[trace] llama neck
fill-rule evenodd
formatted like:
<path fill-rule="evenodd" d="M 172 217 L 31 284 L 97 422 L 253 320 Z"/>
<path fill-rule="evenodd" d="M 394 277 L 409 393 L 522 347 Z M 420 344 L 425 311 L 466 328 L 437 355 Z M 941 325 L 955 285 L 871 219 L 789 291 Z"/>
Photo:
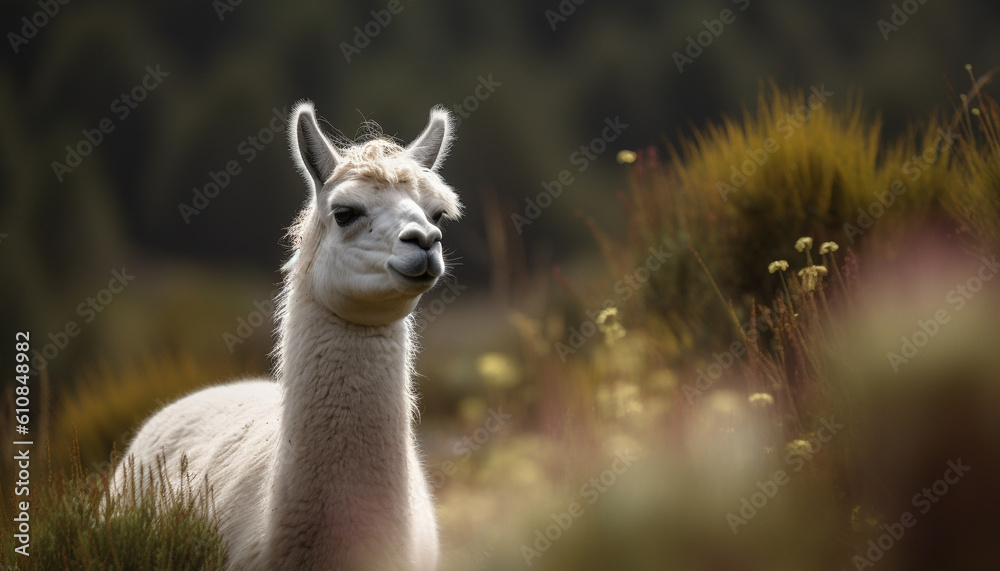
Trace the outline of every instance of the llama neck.
<path fill-rule="evenodd" d="M 345 322 L 312 300 L 289 300 L 284 314 L 279 359 L 283 396 L 280 435 L 270 506 L 271 549 L 281 568 L 310 568 L 321 561 L 323 566 L 355 568 L 374 552 L 389 554 L 401 548 L 409 522 L 408 502 L 413 440 L 411 423 L 413 404 L 410 386 L 410 351 L 409 324 L 401 321 L 382 326 L 361 326 Z"/>

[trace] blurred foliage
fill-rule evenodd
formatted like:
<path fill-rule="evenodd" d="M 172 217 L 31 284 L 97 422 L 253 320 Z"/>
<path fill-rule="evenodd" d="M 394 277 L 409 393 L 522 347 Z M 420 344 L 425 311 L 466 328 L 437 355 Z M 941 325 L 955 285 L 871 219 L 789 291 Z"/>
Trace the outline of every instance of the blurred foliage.
<path fill-rule="evenodd" d="M 135 418 L 146 418 L 176 398 L 223 379 L 233 379 L 240 372 L 230 361 L 196 362 L 189 357 L 156 359 L 149 357 L 139 366 L 113 368 L 108 364 L 82 375 L 73 382 L 74 392 L 66 392 L 52 417 L 51 446 L 58 452 L 53 460 L 58 468 L 67 451 L 76 445 L 82 462 L 99 470 L 107 467 L 106 461 L 111 451 L 110 446 L 119 451 L 124 451 L 138 428 Z"/>
<path fill-rule="evenodd" d="M 592 349 L 562 365 L 554 354 L 534 360 L 545 401 L 509 405 L 517 428 L 496 434 L 439 492 L 439 512 L 450 550 L 446 569 L 778 569 L 855 569 L 854 556 L 878 558 L 878 569 L 946 568 L 961 560 L 963 568 L 987 568 L 995 561 L 991 538 L 999 529 L 982 507 L 999 505 L 990 477 L 1000 466 L 992 448 L 1000 427 L 988 404 L 997 401 L 994 313 L 1000 308 L 1000 291 L 993 282 L 964 314 L 956 311 L 928 346 L 896 373 L 887 363 L 886 351 L 899 351 L 898 341 L 941 308 L 946 291 L 978 270 L 968 259 L 934 242 L 936 235 L 913 241 L 910 255 L 893 265 L 876 263 L 886 252 L 876 249 L 868 252 L 874 267 L 840 281 L 832 271 L 806 293 L 791 265 L 788 290 L 766 307 L 757 306 L 752 331 L 764 331 L 744 339 L 744 353 L 703 386 L 692 368 L 662 369 L 662 354 L 644 349 L 659 317 L 637 315 L 627 334 L 609 346 L 591 338 Z M 867 555 L 870 546 L 908 511 L 918 519 L 884 554 Z M 944 492 L 915 504 L 913 497 L 942 479 L 950 460 L 972 468 Z M 624 452 L 636 455 L 632 465 L 619 472 L 615 457 Z M 732 345 L 720 334 L 717 355 Z"/>
<path fill-rule="evenodd" d="M 585 284 L 556 276 L 579 309 L 556 319 L 573 327 L 546 327 L 565 303 L 555 298 L 535 316 L 514 313 L 511 324 L 522 340 L 520 368 L 535 388 L 508 391 L 505 403 L 523 430 L 498 434 L 441 492 L 440 513 L 454 552 L 447 568 L 636 569 L 866 569 L 862 557 L 884 569 L 983 567 L 996 563 L 990 542 L 998 527 L 980 507 L 1000 502 L 988 475 L 1000 468 L 991 444 L 1000 434 L 1000 425 L 984 403 L 997 401 L 994 312 L 1000 307 L 994 264 L 1000 218 L 987 216 L 1000 194 L 991 174 L 1000 163 L 996 106 L 973 77 L 973 90 L 963 97 L 952 126 L 962 138 L 923 171 L 851 245 L 844 229 L 902 174 L 902 165 L 931 145 L 940 120 L 887 142 L 858 108 L 823 107 L 756 173 L 726 202 L 715 185 L 773 133 L 773 120 L 804 100 L 775 91 L 763 96 L 759 115 L 708 129 L 663 165 L 651 151 L 641 152 L 630 169 L 630 192 L 622 198 L 630 221 L 626 242 L 616 241 L 588 219 L 610 276 Z M 632 297 L 610 296 L 601 284 L 648 267 L 649 245 L 671 243 L 676 256 Z M 563 359 L 557 349 L 594 320 L 584 345 Z M 942 491 L 950 464 L 973 467 Z M 625 450 L 639 457 L 619 474 L 614 458 Z M 594 311 L 606 297 L 613 300 L 613 324 Z M 962 299 L 978 308 L 963 310 L 956 288 L 968 284 Z M 917 519 L 917 528 L 899 526 L 907 511 Z M 908 342 L 921 347 L 909 355 Z"/>

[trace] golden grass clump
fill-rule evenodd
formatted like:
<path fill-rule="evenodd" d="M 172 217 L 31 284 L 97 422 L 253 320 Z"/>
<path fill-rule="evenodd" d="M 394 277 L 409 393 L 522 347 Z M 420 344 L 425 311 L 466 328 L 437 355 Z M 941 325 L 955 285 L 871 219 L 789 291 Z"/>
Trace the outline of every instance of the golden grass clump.
<path fill-rule="evenodd" d="M 977 79 L 973 74 L 970 66 L 966 66 L 974 85 L 970 93 L 962 95 L 952 123 L 959 125 L 964 138 L 958 163 L 963 175 L 965 184 L 959 191 L 948 195 L 944 203 L 953 216 L 961 222 L 965 231 L 993 251 L 1000 250 L 1000 105 L 985 92 L 985 87 L 992 78 L 992 71 Z"/>
<path fill-rule="evenodd" d="M 778 276 L 759 278 L 756 269 L 786 257 L 797 236 L 812 236 L 819 242 L 834 241 L 851 250 L 876 241 L 891 256 L 899 255 L 906 246 L 901 237 L 930 223 L 952 228 L 967 225 L 981 235 L 998 224 L 973 213 L 996 192 L 968 190 L 971 168 L 957 168 L 957 152 L 978 170 L 972 190 L 985 184 L 989 162 L 980 146 L 971 145 L 958 126 L 933 119 L 893 140 L 883 138 L 879 118 L 867 118 L 857 96 L 823 91 L 821 87 L 785 94 L 772 85 L 761 89 L 756 114 L 745 110 L 741 121 L 730 118 L 695 131 L 670 150 L 670 159 L 662 162 L 654 148 L 642 152 L 629 170 L 629 190 L 620 197 L 629 220 L 628 250 L 640 255 L 651 245 L 666 242 L 677 256 L 671 270 L 654 274 L 648 303 L 669 321 L 683 321 L 697 331 L 712 332 L 727 320 L 702 292 L 712 287 L 694 254 L 698 253 L 716 281 L 726 285 L 726 294 L 742 302 L 747 294 L 760 299 L 772 296 L 781 286 Z M 945 202 L 967 215 L 952 217 L 945 215 Z M 605 256 L 627 261 L 633 258 L 617 250 Z"/>
<path fill-rule="evenodd" d="M 29 557 L 14 552 L 16 527 L 6 501 L 2 503 L 3 511 L 0 515 L 0 564 L 6 569 L 30 571 L 41 570 L 130 570 L 134 569 L 181 570 L 195 569 L 206 570 L 223 569 L 226 561 L 225 546 L 218 532 L 218 520 L 212 504 L 212 494 L 207 485 L 178 489 L 169 486 L 163 476 L 161 467 L 133 467 L 128 473 L 127 493 L 120 497 L 111 496 L 108 471 L 94 472 L 82 466 L 77 449 L 72 448 L 68 477 L 64 470 L 54 474 L 50 464 L 44 475 L 36 468 L 32 481 L 30 504 L 30 532 Z M 139 493 L 138 481 L 146 482 L 145 489 Z"/>

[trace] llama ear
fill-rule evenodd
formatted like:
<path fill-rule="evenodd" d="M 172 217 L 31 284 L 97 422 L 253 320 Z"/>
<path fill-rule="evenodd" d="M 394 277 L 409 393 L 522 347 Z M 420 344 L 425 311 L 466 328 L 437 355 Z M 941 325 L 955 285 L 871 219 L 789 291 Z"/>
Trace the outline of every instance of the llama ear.
<path fill-rule="evenodd" d="M 436 170 L 440 168 L 449 150 L 453 137 L 452 121 L 450 114 L 444 107 L 436 106 L 431 109 L 428 124 L 420 135 L 407 147 L 407 151 L 412 158 L 427 169 Z"/>
<path fill-rule="evenodd" d="M 301 173 L 312 186 L 313 194 L 317 194 L 332 174 L 341 159 L 334 147 L 322 132 L 316 120 L 314 107 L 311 102 L 305 101 L 298 104 L 293 111 L 289 136 L 295 162 Z"/>

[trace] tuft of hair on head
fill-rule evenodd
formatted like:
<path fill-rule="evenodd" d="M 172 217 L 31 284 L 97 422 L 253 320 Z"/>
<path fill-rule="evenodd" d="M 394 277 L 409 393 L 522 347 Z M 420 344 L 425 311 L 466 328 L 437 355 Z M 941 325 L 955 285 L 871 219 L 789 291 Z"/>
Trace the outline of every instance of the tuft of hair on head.
<path fill-rule="evenodd" d="M 385 134 L 380 124 L 372 119 L 365 118 L 360 124 L 356 132 L 354 141 L 348 141 L 348 144 L 357 144 L 379 139 L 388 139 L 399 144 L 394 138 Z"/>

